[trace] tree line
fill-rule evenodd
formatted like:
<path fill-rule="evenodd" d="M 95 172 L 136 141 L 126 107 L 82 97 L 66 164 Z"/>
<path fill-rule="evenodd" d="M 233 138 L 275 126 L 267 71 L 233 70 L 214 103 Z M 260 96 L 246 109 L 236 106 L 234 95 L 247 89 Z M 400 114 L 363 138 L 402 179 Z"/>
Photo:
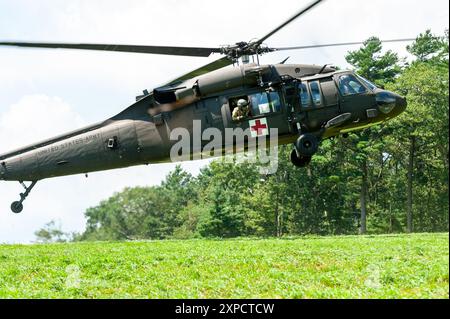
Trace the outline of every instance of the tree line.
<path fill-rule="evenodd" d="M 405 96 L 408 101 L 408 108 L 402 115 L 386 123 L 347 136 L 327 140 L 322 143 L 320 150 L 306 169 L 295 168 L 290 162 L 291 146 L 280 146 L 277 173 L 262 176 L 255 164 L 226 162 L 219 159 L 212 162 L 195 177 L 177 166 L 159 186 L 127 188 L 85 211 L 87 225 L 84 232 L 74 236 L 73 240 L 124 240 L 211 237 L 226 238 L 244 236 L 283 236 L 313 234 L 324 235 L 411 232 L 431 232 L 448 231 L 449 225 L 449 139 L 449 91 L 448 29 L 443 36 L 437 36 L 428 31 L 419 35 L 414 43 L 406 48 L 415 58 L 410 64 L 391 51 L 383 51 L 381 40 L 375 37 L 368 39 L 362 47 L 347 54 L 346 59 L 358 73 L 380 86 Z M 51 226 L 36 233 L 39 240 L 39 233 L 51 237 Z"/>

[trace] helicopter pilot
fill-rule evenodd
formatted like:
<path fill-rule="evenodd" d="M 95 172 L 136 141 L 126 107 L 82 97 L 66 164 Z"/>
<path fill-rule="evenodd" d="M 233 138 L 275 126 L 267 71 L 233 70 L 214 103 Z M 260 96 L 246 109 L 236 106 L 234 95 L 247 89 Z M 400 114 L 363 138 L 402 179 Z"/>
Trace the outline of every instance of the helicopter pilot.
<path fill-rule="evenodd" d="M 243 99 L 239 99 L 237 102 L 237 106 L 233 109 L 232 116 L 233 121 L 239 121 L 249 116 L 249 104 L 247 100 Z"/>
<path fill-rule="evenodd" d="M 339 84 L 339 90 L 341 91 L 342 95 L 346 96 L 356 94 L 366 93 L 366 89 L 362 85 L 357 82 L 355 78 L 351 75 L 344 75 L 340 77 Z"/>

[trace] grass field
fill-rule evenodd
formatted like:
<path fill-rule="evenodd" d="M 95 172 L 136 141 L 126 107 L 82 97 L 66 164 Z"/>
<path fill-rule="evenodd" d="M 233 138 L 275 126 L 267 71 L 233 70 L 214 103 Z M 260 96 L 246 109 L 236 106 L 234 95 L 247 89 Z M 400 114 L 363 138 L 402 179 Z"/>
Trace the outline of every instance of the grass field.
<path fill-rule="evenodd" d="M 35 245 L 0 245 L 0 298 L 449 298 L 449 234 L 416 234 L 414 235 L 330 237 L 313 237 L 286 239 L 260 239 L 127 242 L 123 243 L 82 243 Z"/>

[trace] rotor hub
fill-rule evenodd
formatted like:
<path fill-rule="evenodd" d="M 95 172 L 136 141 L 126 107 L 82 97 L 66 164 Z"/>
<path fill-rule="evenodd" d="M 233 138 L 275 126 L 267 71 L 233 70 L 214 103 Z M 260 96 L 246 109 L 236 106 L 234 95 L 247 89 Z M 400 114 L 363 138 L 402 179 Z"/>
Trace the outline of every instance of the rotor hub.
<path fill-rule="evenodd" d="M 221 47 L 221 53 L 225 55 L 232 60 L 236 60 L 243 56 L 257 55 L 261 55 L 267 53 L 275 51 L 275 49 L 270 48 L 260 43 L 256 42 L 239 42 L 234 45 Z"/>

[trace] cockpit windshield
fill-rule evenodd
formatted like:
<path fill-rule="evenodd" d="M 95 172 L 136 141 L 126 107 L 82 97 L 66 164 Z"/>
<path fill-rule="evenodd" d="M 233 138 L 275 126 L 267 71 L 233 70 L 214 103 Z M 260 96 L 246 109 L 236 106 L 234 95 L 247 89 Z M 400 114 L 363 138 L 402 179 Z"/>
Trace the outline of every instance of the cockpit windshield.
<path fill-rule="evenodd" d="M 347 73 L 340 76 L 339 75 L 338 85 L 340 92 L 342 96 L 346 96 L 359 94 L 363 94 L 367 92 L 367 89 L 354 74 L 350 73 Z"/>
<path fill-rule="evenodd" d="M 377 87 L 375 84 L 370 81 L 359 75 L 356 76 L 372 91 L 373 91 L 378 88 Z"/>

